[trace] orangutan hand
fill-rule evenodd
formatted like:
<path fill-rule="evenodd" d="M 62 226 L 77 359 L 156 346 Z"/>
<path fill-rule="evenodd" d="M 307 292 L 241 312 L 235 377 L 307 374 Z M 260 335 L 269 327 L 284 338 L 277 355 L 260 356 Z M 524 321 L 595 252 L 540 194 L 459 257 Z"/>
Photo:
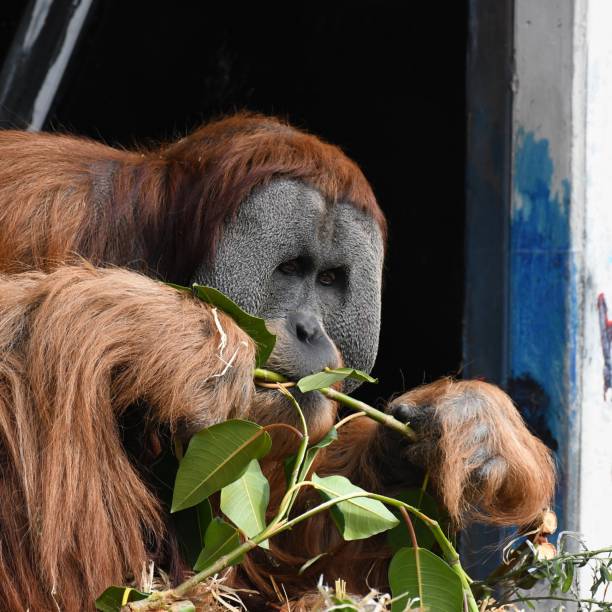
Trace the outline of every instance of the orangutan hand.
<path fill-rule="evenodd" d="M 394 417 L 410 425 L 419 436 L 416 442 L 403 441 L 399 459 L 427 470 L 437 491 L 455 522 L 460 524 L 470 517 L 498 524 L 526 524 L 535 520 L 544 508 L 550 505 L 555 482 L 554 469 L 550 453 L 543 443 L 530 433 L 510 398 L 499 387 L 480 381 L 456 381 L 449 379 L 443 379 L 408 392 L 393 401 L 387 409 Z"/>

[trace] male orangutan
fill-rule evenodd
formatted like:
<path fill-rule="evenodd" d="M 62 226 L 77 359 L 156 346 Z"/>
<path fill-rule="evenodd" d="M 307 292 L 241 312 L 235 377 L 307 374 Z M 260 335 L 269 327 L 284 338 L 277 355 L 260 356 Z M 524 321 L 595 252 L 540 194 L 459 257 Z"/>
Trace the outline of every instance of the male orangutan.
<path fill-rule="evenodd" d="M 386 227 L 384 217 L 363 174 L 339 149 L 273 118 L 242 113 L 204 126 L 175 143 L 153 150 L 125 151 L 71 136 L 4 131 L 0 140 L 0 609 L 85 610 L 105 587 L 139 577 L 144 563 L 152 558 L 159 564 L 177 564 L 163 509 L 128 448 L 123 419 L 137 410 L 148 428 L 182 437 L 229 417 L 247 417 L 264 424 L 295 419 L 287 400 L 274 390 L 254 389 L 254 346 L 228 316 L 219 319 L 229 339 L 225 354 L 237 356 L 228 370 L 219 358 L 219 332 L 209 307 L 149 277 L 181 283 L 198 282 L 218 287 L 250 312 L 265 318 L 279 338 L 267 367 L 294 379 L 327 366 L 347 365 L 369 371 L 376 356 L 379 331 L 381 280 Z M 488 383 L 444 380 L 407 392 L 388 407 L 418 430 L 419 442 L 412 444 L 363 417 L 350 422 L 316 467 L 318 474 L 342 473 L 365 488 L 390 493 L 411 484 L 425 468 L 456 526 L 475 516 L 497 524 L 530 523 L 550 501 L 555 477 L 549 453 L 527 430 L 506 394 Z M 327 517 L 319 516 L 274 542 L 270 555 L 256 551 L 234 574 L 238 583 L 255 585 L 265 596 L 271 592 L 268 572 L 294 597 L 313 588 L 321 572 L 328 582 L 342 576 L 355 593 L 371 585 L 384 587 L 388 553 L 381 539 L 344 543 Z M 299 397 L 315 441 L 335 422 L 336 406 L 318 393 Z M 282 490 L 282 448 L 295 441 L 275 438 L 275 450 L 264 464 L 277 497 Z M 300 576 L 297 571 L 303 562 L 323 551 L 331 551 Z"/>

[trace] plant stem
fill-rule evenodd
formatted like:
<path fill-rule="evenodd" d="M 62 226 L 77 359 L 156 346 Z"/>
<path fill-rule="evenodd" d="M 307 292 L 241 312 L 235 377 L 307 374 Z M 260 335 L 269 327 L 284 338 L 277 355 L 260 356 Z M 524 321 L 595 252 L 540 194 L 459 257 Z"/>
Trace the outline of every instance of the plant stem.
<path fill-rule="evenodd" d="M 424 477 L 420 490 L 420 492 L 418 500 L 418 507 L 422 507 L 422 503 L 423 497 L 426 491 L 429 480 L 429 471 L 426 471 Z"/>
<path fill-rule="evenodd" d="M 233 561 L 255 548 L 262 542 L 270 537 L 278 531 L 279 525 L 274 528 L 269 527 L 253 538 L 245 541 L 238 547 L 229 553 L 221 557 L 214 563 L 182 583 L 175 588 L 160 592 L 153 593 L 149 598 L 134 602 L 128 603 L 128 609 L 134 611 L 142 612 L 149 611 L 159 611 L 164 605 L 181 598 L 188 594 L 190 590 L 194 588 L 208 577 L 218 573 L 224 569 Z"/>
<path fill-rule="evenodd" d="M 345 417 L 338 422 L 335 426 L 336 430 L 338 430 L 349 422 L 356 419 L 361 417 L 366 416 L 364 412 L 355 412 Z"/>
<path fill-rule="evenodd" d="M 420 549 L 412 521 L 408 512 L 405 507 L 400 507 L 399 509 L 403 519 L 408 529 L 414 551 L 415 551 L 415 564 L 418 583 L 419 597 L 422 601 L 422 577 L 420 559 L 421 558 Z M 465 607 L 467 610 L 467 602 Z"/>
<path fill-rule="evenodd" d="M 604 606 L 604 609 L 608 609 L 612 605 L 611 602 L 602 601 L 594 599 L 577 599 L 548 595 L 546 596 L 530 596 L 523 598 L 519 598 L 503 602 L 503 605 L 518 603 L 523 603 L 526 601 L 544 601 L 548 600 L 561 601 L 575 603 L 575 602 L 594 604 L 600 606 Z"/>
<path fill-rule="evenodd" d="M 334 400 L 355 411 L 364 413 L 369 417 L 387 427 L 396 431 L 406 437 L 413 442 L 417 440 L 417 434 L 410 426 L 403 423 L 392 416 L 376 409 L 361 401 L 339 392 L 334 389 L 325 387 L 318 390 L 329 399 Z"/>
<path fill-rule="evenodd" d="M 207 578 L 223 570 L 228 564 L 256 547 L 259 543 L 291 528 L 303 521 L 344 501 L 348 501 L 355 498 L 372 498 L 392 506 L 405 509 L 422 520 L 432 532 L 441 549 L 444 556 L 451 569 L 459 576 L 468 604 L 469 612 L 478 612 L 478 608 L 470 587 L 470 580 L 461 566 L 459 556 L 452 544 L 446 537 L 438 522 L 430 518 L 414 507 L 401 501 L 381 495 L 364 491 L 357 491 L 328 500 L 290 520 L 282 519 L 266 527 L 261 533 L 246 541 L 231 552 L 218 559 L 215 563 L 196 574 L 175 588 L 165 591 L 152 594 L 148 599 L 128 604 L 130 610 L 146 611 L 159 610 L 161 605 L 170 601 L 186 596 L 190 590 Z M 329 490 L 316 483 L 309 481 L 304 481 L 293 485 L 286 495 L 293 494 L 297 488 L 308 485 L 320 489 Z"/>
<path fill-rule="evenodd" d="M 283 383 L 290 382 L 287 378 L 281 375 L 271 371 L 259 368 L 254 369 L 254 379 L 270 383 Z"/>
<path fill-rule="evenodd" d="M 317 390 L 330 399 L 334 400 L 355 411 L 360 412 L 364 412 L 367 416 L 389 428 L 394 430 L 406 437 L 413 442 L 417 440 L 417 435 L 412 428 L 391 416 L 347 395 L 328 387 L 325 387 Z M 288 381 L 284 376 L 268 370 L 258 368 L 254 370 L 254 376 L 256 380 L 262 380 L 266 382 L 276 382 L 283 383 Z"/>
<path fill-rule="evenodd" d="M 459 576 L 470 612 L 479 612 L 469 584 L 470 580 L 461 566 L 459 556 L 449 540 L 445 536 L 438 522 L 428 517 L 416 508 L 398 500 L 381 495 L 364 491 L 354 492 L 328 500 L 290 520 L 287 519 L 299 488 L 303 486 L 312 486 L 319 489 L 326 489 L 315 483 L 308 481 L 297 482 L 308 444 L 308 431 L 304 415 L 295 398 L 281 383 L 290 382 L 282 375 L 263 369 L 256 369 L 254 373 L 255 379 L 269 383 L 277 383 L 278 390 L 292 402 L 298 412 L 303 430 L 303 437 L 300 444 L 286 493 L 273 520 L 261 533 L 246 541 L 229 553 L 221 557 L 210 566 L 199 572 L 173 589 L 152 594 L 149 598 L 129 604 L 129 609 L 143 611 L 159 610 L 160 606 L 185 596 L 192 589 L 209 577 L 221 571 L 234 561 L 255 548 L 258 544 L 343 501 L 361 497 L 371 498 L 398 508 L 404 513 L 408 511 L 422 520 L 432 532 L 449 566 Z M 365 403 L 330 388 L 318 389 L 323 395 L 373 419 L 387 427 L 393 429 L 413 441 L 416 440 L 416 433 L 408 426 L 393 417 L 373 408 Z"/>
<path fill-rule="evenodd" d="M 173 594 L 180 597 L 185 595 L 193 588 L 205 579 L 221 571 L 233 561 L 256 547 L 265 540 L 271 537 L 273 529 L 268 528 L 253 538 L 245 541 L 237 548 L 233 551 L 221 557 L 212 565 L 196 574 L 173 590 Z"/>
<path fill-rule="evenodd" d="M 461 582 L 465 597 L 468 603 L 469 612 L 478 612 L 478 608 L 470 586 L 471 580 L 461 565 L 459 556 L 452 544 L 445 535 L 438 522 L 432 519 L 414 507 L 402 501 L 382 495 L 363 491 L 339 496 L 325 502 L 286 522 L 274 535 L 291 528 L 300 522 L 338 503 L 359 497 L 368 497 L 398 508 L 404 508 L 425 522 L 439 545 L 446 560 L 450 567 L 458 576 Z M 316 488 L 325 489 L 313 481 L 312 485 Z"/>
<path fill-rule="evenodd" d="M 288 515 L 298 494 L 292 492 L 297 482 L 307 449 L 309 441 L 307 424 L 303 413 L 299 404 L 295 398 L 281 383 L 277 383 L 279 391 L 291 401 L 296 409 L 300 418 L 303 432 L 303 436 L 297 451 L 296 458 L 285 495 L 281 501 L 278 512 L 272 521 L 270 526 L 273 526 L 283 519 Z"/>
<path fill-rule="evenodd" d="M 400 511 L 406 525 L 408 529 L 412 544 L 413 548 L 417 551 L 419 549 L 418 542 L 416 537 L 416 533 L 411 519 L 408 512 L 404 507 L 400 507 Z"/>
<path fill-rule="evenodd" d="M 286 429 L 290 431 L 296 435 L 300 440 L 303 438 L 303 434 L 296 428 L 286 423 L 275 423 L 264 426 L 263 429 L 268 432 L 272 430 L 281 428 L 282 429 Z"/>

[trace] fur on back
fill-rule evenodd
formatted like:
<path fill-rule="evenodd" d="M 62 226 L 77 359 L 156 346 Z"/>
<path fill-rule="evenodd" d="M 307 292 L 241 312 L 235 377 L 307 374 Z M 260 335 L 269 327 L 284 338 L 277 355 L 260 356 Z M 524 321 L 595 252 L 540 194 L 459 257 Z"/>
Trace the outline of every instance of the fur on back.
<path fill-rule="evenodd" d="M 275 118 L 251 113 L 240 113 L 204 125 L 175 143 L 138 151 L 125 151 L 75 136 L 0 130 L 0 270 L 11 271 L 46 269 L 80 255 L 97 264 L 109 263 L 160 274 L 168 280 L 186 283 L 200 263 L 212 256 L 226 220 L 234 216 L 240 205 L 255 188 L 277 177 L 295 178 L 318 189 L 328 203 L 345 202 L 372 215 L 385 235 L 387 223 L 370 186 L 358 166 L 337 147 Z"/>

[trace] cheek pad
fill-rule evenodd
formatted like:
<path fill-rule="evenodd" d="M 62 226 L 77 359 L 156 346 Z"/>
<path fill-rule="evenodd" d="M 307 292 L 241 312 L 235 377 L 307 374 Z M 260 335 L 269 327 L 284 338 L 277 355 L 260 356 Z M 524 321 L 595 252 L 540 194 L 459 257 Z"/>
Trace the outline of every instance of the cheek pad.
<path fill-rule="evenodd" d="M 342 354 L 346 366 L 362 370 L 369 373 L 373 366 L 377 355 L 380 326 L 380 297 L 371 300 L 363 299 L 349 299 L 344 307 L 332 314 L 326 327 L 329 335 L 336 343 Z M 349 392 L 357 388 L 360 382 L 348 379 L 345 383 L 345 391 Z M 371 292 L 365 291 L 366 296 Z"/>
<path fill-rule="evenodd" d="M 332 259 L 346 262 L 352 269 L 346 294 L 339 305 L 323 305 L 323 323 L 326 331 L 342 354 L 345 365 L 369 372 L 373 366 L 377 355 L 380 321 L 381 277 L 383 248 L 374 222 L 350 206 L 342 205 L 326 213 L 309 189 L 294 182 L 281 180 L 254 194 L 245 202 L 236 220 L 228 226 L 219 246 L 214 263 L 208 270 L 203 265 L 194 276 L 194 281 L 213 286 L 225 293 L 247 311 L 265 318 L 276 318 L 285 316 L 283 309 L 296 306 L 294 297 L 273 282 L 274 271 L 282 259 L 290 258 L 304 246 L 316 251 L 313 239 L 317 233 L 312 231 L 323 222 L 335 228 L 334 234 L 317 236 L 327 256 L 332 252 Z M 358 386 L 357 381 L 349 381 L 344 388 L 351 390 Z M 280 232 L 278 219 L 286 219 Z"/>

